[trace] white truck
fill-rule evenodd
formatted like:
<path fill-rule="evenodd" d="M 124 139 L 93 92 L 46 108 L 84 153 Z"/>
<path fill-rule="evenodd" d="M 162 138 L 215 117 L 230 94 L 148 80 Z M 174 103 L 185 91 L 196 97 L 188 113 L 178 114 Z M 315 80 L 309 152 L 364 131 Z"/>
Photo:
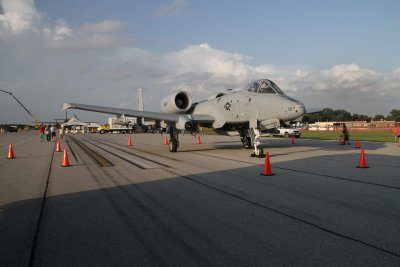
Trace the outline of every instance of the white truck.
<path fill-rule="evenodd" d="M 116 117 L 118 118 L 112 117 L 108 118 L 108 123 L 100 126 L 98 129 L 99 134 L 110 133 L 121 133 L 123 134 L 128 133 L 132 133 L 134 129 L 134 125 L 136 124 L 136 118 L 130 117 L 126 117 L 124 115 L 120 116 Z"/>

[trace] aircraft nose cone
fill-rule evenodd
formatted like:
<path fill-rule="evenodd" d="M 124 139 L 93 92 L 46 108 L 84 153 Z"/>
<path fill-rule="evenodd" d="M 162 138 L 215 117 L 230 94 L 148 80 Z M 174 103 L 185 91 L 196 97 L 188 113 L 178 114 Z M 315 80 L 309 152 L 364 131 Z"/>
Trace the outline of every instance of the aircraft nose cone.
<path fill-rule="evenodd" d="M 295 108 L 296 113 L 303 114 L 305 113 L 305 107 L 302 103 L 301 105 L 297 105 L 296 110 Z"/>

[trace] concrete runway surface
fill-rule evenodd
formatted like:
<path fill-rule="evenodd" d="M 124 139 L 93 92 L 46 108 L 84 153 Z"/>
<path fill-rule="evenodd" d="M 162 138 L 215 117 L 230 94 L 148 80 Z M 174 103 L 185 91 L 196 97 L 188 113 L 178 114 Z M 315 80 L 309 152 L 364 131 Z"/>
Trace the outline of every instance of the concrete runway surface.
<path fill-rule="evenodd" d="M 393 143 L 361 142 L 369 169 L 356 168 L 361 152 L 352 146 L 339 146 L 336 141 L 321 141 L 296 139 L 296 145 L 283 138 L 263 138 L 262 142 L 265 152 L 269 152 L 274 176 L 261 176 L 265 159 L 248 157 L 252 151 L 244 149 L 238 137 L 201 136 L 202 144 L 197 144 L 193 136 L 181 136 L 179 152 L 171 154 L 163 143 L 164 136 L 149 134 L 120 135 L 106 134 L 67 135 L 60 147 L 68 149 L 70 167 L 61 167 L 63 153 L 55 152 L 56 142 L 40 142 L 38 132 L 0 133 L 0 266 L 7 266 L 400 266 L 400 147 Z M 15 159 L 7 159 L 8 144 L 13 144 Z M 132 138 L 133 146 L 127 146 L 128 137 Z"/>

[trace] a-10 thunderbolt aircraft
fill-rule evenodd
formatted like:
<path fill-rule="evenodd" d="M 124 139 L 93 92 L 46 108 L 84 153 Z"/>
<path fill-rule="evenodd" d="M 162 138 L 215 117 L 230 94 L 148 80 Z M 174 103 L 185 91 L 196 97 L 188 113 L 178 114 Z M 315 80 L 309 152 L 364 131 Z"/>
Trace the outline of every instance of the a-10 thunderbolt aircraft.
<path fill-rule="evenodd" d="M 260 130 L 271 130 L 289 121 L 293 121 L 303 116 L 306 112 L 304 104 L 284 94 L 282 90 L 273 82 L 267 79 L 261 79 L 251 83 L 240 90 L 227 89 L 227 91 L 214 94 L 206 99 L 198 102 L 193 102 L 190 94 L 184 91 L 177 92 L 162 99 L 161 104 L 161 113 L 157 112 L 123 109 L 71 103 L 63 103 L 63 110 L 68 109 L 78 109 L 103 113 L 130 116 L 160 121 L 164 121 L 169 127 L 170 140 L 169 141 L 169 152 L 176 152 L 179 146 L 178 134 L 180 130 L 187 130 L 191 132 L 199 132 L 201 126 L 211 128 L 218 134 L 232 135 L 240 135 L 244 148 L 254 148 L 253 155 L 261 157 L 264 149 L 259 146 L 259 140 Z"/>

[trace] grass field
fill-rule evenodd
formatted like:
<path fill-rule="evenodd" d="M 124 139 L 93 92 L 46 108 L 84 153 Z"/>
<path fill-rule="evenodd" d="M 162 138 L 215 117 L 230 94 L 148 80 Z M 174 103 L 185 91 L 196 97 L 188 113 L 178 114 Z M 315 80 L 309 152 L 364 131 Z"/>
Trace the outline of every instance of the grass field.
<path fill-rule="evenodd" d="M 360 141 L 386 142 L 397 142 L 397 137 L 396 140 L 391 130 L 372 130 L 370 131 L 350 130 L 350 141 L 356 141 L 358 137 Z M 301 138 L 309 139 L 326 140 L 339 140 L 340 131 L 315 131 L 301 130 Z M 213 129 L 203 128 L 205 134 L 216 134 L 211 130 Z"/>
<path fill-rule="evenodd" d="M 387 142 L 395 142 L 395 137 L 389 129 L 385 131 L 349 131 L 350 135 L 350 141 L 355 141 L 358 137 L 360 141 L 364 141 Z M 340 132 L 338 131 L 311 131 L 303 130 L 300 138 L 312 139 L 327 140 L 339 140 Z"/>

